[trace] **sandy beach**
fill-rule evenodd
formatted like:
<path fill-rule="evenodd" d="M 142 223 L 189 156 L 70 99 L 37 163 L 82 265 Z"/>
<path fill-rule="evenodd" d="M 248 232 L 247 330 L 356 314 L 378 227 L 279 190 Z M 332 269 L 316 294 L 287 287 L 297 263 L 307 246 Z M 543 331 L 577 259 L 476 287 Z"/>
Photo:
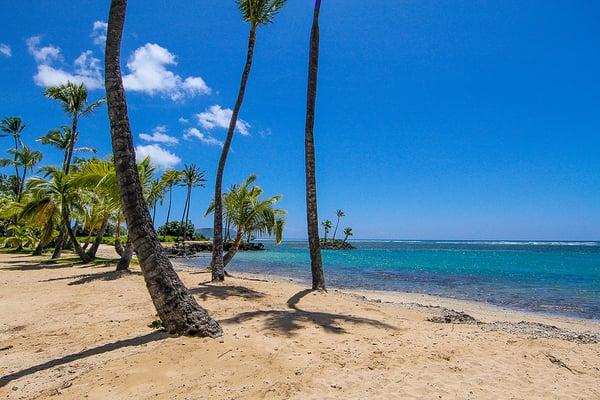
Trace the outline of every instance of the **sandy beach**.
<path fill-rule="evenodd" d="M 235 277 L 218 286 L 209 283 L 210 274 L 179 267 L 179 274 L 200 302 L 221 323 L 225 335 L 218 339 L 172 337 L 147 326 L 157 318 L 137 266 L 129 273 L 117 274 L 109 261 L 83 265 L 73 256 L 52 264 L 28 255 L 1 253 L 0 264 L 0 399 L 64 398 L 69 399 L 355 399 L 600 399 L 600 326 L 598 322 L 504 310 L 481 304 L 420 295 L 385 292 L 348 292 L 332 289 L 327 293 L 315 293 L 294 282 L 267 277 Z M 475 321 L 450 313 L 449 309 L 469 314 Z"/>

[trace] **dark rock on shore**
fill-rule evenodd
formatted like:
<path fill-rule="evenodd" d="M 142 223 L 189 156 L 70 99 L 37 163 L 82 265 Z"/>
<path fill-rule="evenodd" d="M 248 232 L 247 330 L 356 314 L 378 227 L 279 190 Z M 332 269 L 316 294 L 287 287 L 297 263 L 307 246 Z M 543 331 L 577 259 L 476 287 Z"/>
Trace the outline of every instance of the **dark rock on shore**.
<path fill-rule="evenodd" d="M 184 243 L 175 243 L 173 246 L 165 248 L 169 256 L 178 257 L 192 256 L 201 252 L 212 252 L 212 241 L 188 241 Z M 265 249 L 264 244 L 260 243 L 252 243 L 242 242 L 239 247 L 239 251 L 261 251 Z M 228 251 L 232 247 L 233 243 L 227 241 L 224 245 L 224 251 Z"/>
<path fill-rule="evenodd" d="M 321 249 L 328 250 L 349 250 L 354 249 L 356 248 L 347 242 L 344 242 L 339 240 L 333 241 L 328 240 L 327 242 L 323 241 L 321 241 Z"/>

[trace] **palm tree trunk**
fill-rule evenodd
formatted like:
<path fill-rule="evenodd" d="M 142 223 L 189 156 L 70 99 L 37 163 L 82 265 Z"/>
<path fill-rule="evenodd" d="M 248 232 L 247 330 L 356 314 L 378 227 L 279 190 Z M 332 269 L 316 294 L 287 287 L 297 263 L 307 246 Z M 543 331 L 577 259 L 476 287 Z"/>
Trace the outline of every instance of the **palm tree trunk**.
<path fill-rule="evenodd" d="M 221 327 L 197 302 L 179 278 L 159 241 L 151 221 L 147 206 L 144 199 L 137 168 L 134 149 L 120 67 L 120 48 L 127 2 L 126 0 L 111 0 L 108 24 L 105 57 L 105 84 L 116 173 L 123 210 L 128 228 L 128 237 L 137 253 L 146 285 L 160 319 L 168 333 L 216 337 L 223 335 Z"/>
<path fill-rule="evenodd" d="M 187 226 L 189 222 L 189 214 L 191 206 L 191 187 L 190 190 L 188 201 L 187 210 L 185 220 L 185 225 L 187 228 Z M 184 234 L 188 231 L 186 230 L 188 229 L 184 230 Z M 193 239 L 193 236 L 192 238 L 189 239 Z M 184 239 L 185 241 L 185 238 Z"/>
<path fill-rule="evenodd" d="M 118 254 L 120 256 L 122 256 L 124 250 L 123 246 L 121 242 L 121 234 L 120 236 L 121 228 L 121 217 L 120 212 L 117 217 L 116 225 L 115 230 L 115 240 L 114 244 L 115 250 Z"/>
<path fill-rule="evenodd" d="M 77 139 L 77 132 L 78 118 L 76 113 L 73 114 L 72 125 L 71 139 L 69 142 L 67 152 L 67 157 L 64 168 L 65 175 L 69 174 L 72 158 L 75 143 Z"/>
<path fill-rule="evenodd" d="M 186 231 L 184 225 L 185 217 L 189 202 L 190 187 L 188 186 L 187 190 L 186 199 L 185 203 L 184 204 L 183 214 L 182 214 L 180 230 L 177 235 L 176 241 L 177 241 L 179 240 L 180 232 L 184 243 L 186 239 Z"/>
<path fill-rule="evenodd" d="M 325 290 L 325 282 L 320 249 L 320 245 L 318 227 L 317 200 L 316 177 L 316 168 L 314 138 L 315 105 L 316 101 L 319 51 L 319 25 L 318 21 L 320 9 L 321 0 L 316 0 L 313 18 L 310 41 L 309 64 L 307 98 L 306 124 L 305 127 L 305 153 L 306 187 L 307 225 L 310 255 L 311 259 L 312 285 L 312 290 Z"/>
<path fill-rule="evenodd" d="M 64 226 L 63 228 L 62 226 L 58 237 L 57 238 L 53 254 L 51 258 L 53 260 L 59 259 L 61 257 L 63 246 L 64 248 L 65 242 L 65 238 L 66 234 Z"/>
<path fill-rule="evenodd" d="M 19 187 L 19 189 L 17 197 L 17 201 L 19 201 L 21 200 L 24 189 L 24 186 L 26 178 L 27 168 L 25 167 L 23 167 L 23 175 L 20 182 Z"/>
<path fill-rule="evenodd" d="M 13 162 L 15 170 L 15 174 L 17 181 L 17 199 L 19 196 L 19 192 L 21 185 L 21 181 L 20 174 L 17 162 L 17 154 L 19 150 L 19 138 L 16 136 L 14 136 L 15 146 L 15 153 L 13 158 Z"/>
<path fill-rule="evenodd" d="M 96 254 L 99 247 L 101 243 L 107 228 L 108 224 L 108 217 L 103 220 L 99 230 L 98 231 L 96 237 L 92 246 L 88 252 L 87 253 L 89 257 L 94 258 L 96 257 Z"/>
<path fill-rule="evenodd" d="M 340 218 L 338 215 L 336 224 L 334 230 L 334 232 L 332 238 L 333 243 L 335 240 L 336 235 L 340 220 Z"/>
<path fill-rule="evenodd" d="M 237 232 L 235 240 L 229 250 L 224 256 L 224 266 L 226 267 L 233 258 L 237 252 L 239 248 L 243 235 L 241 231 L 241 230 Z"/>
<path fill-rule="evenodd" d="M 32 253 L 33 256 L 39 256 L 43 254 L 44 246 L 45 244 L 42 238 L 40 240 L 34 251 Z"/>
<path fill-rule="evenodd" d="M 239 114 L 244 98 L 247 82 L 251 68 L 256 37 L 256 27 L 253 23 L 251 27 L 248 42 L 247 57 L 241 80 L 238 96 L 233 110 L 226 139 L 224 143 L 218 166 L 215 183 L 215 189 L 214 200 L 215 204 L 214 211 L 213 240 L 212 260 L 211 264 L 212 274 L 212 281 L 224 281 L 223 238 L 222 182 L 226 161 L 233 137 Z"/>
<path fill-rule="evenodd" d="M 133 255 L 133 247 L 130 240 L 128 239 L 121 255 L 121 257 L 118 263 L 117 264 L 116 271 L 121 271 L 128 270 L 130 265 L 131 260 Z"/>
<path fill-rule="evenodd" d="M 63 207 L 63 211 L 62 216 L 66 229 L 74 248 L 76 254 L 80 257 L 83 262 L 90 262 L 92 259 L 82 248 L 77 240 L 76 234 L 70 224 L 70 219 L 69 212 L 67 207 Z"/>

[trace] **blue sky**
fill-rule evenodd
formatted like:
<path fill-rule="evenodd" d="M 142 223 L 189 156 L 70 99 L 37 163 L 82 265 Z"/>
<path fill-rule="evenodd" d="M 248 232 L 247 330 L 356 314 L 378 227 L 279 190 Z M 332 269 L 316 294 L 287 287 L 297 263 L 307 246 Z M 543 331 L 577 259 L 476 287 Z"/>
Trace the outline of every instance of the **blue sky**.
<path fill-rule="evenodd" d="M 321 21 L 321 58 L 316 133 L 320 219 L 333 218 L 337 207 L 347 211 L 343 226 L 352 226 L 357 238 L 600 240 L 600 43 L 600 5 L 590 1 L 478 1 L 324 0 Z M 233 1 L 149 1 L 129 3 L 123 46 L 123 60 L 133 132 L 140 151 L 154 155 L 157 163 L 195 163 L 206 171 L 209 186 L 193 193 L 192 217 L 197 227 L 211 227 L 211 220 L 201 217 L 209 200 L 227 114 L 235 99 L 245 56 L 248 28 L 241 20 Z M 267 194 L 284 194 L 283 207 L 289 210 L 287 238 L 305 238 L 303 148 L 308 42 L 312 9 L 311 0 L 290 0 L 273 25 L 259 29 L 253 68 L 239 126 L 224 178 L 228 186 L 255 172 Z M 43 86 L 70 76 L 90 84 L 90 98 L 103 97 L 101 32 L 108 13 L 106 1 L 25 1 L 1 3 L 0 10 L 5 17 L 0 37 L 0 116 L 21 116 L 28 125 L 23 140 L 44 152 L 45 163 L 58 163 L 60 154 L 33 142 L 37 136 L 68 122 L 58 105 L 42 96 Z M 102 156 L 111 152 L 106 108 L 81 123 L 81 145 L 96 147 Z M 183 189 L 176 192 L 175 215 L 183 208 Z M 158 222 L 164 219 L 165 207 L 158 210 Z"/>

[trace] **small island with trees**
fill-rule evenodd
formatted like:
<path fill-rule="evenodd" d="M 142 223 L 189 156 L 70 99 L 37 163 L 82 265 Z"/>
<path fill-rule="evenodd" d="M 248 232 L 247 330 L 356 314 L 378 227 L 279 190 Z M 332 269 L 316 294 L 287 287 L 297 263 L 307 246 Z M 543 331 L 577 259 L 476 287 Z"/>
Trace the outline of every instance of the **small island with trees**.
<path fill-rule="evenodd" d="M 345 212 L 339 208 L 336 212 L 336 223 L 334 228 L 332 221 L 328 219 L 321 222 L 321 224 L 324 230 L 324 237 L 322 238 L 320 243 L 321 249 L 328 250 L 349 250 L 356 248 L 347 241 L 349 237 L 353 235 L 352 228 L 348 227 L 344 228 L 343 232 L 344 236 L 343 240 L 336 239 L 337 234 L 341 218 L 345 216 Z M 328 238 L 329 233 L 333 227 L 334 229 L 333 234 L 331 238 Z"/>

